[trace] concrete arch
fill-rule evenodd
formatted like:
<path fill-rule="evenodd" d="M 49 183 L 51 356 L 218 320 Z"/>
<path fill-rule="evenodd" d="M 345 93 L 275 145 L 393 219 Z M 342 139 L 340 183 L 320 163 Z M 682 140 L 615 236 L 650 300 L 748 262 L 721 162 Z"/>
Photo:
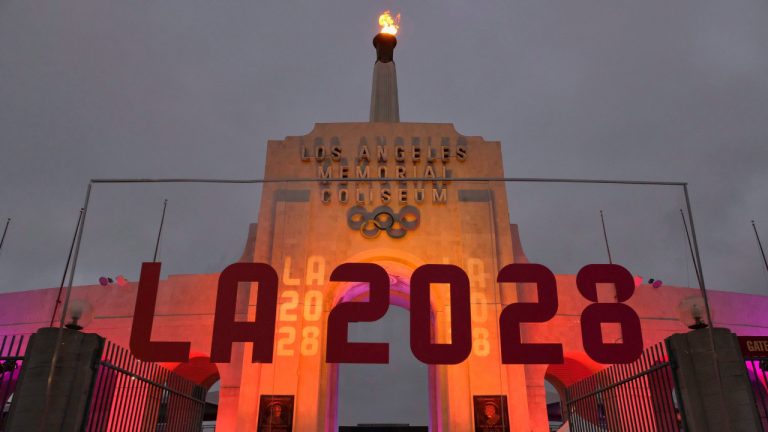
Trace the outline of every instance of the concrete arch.
<path fill-rule="evenodd" d="M 349 257 L 345 262 L 373 263 L 383 267 L 390 276 L 390 304 L 410 310 L 410 279 L 412 272 L 425 263 L 417 257 L 401 251 L 386 249 L 374 249 Z M 327 383 L 325 396 L 327 397 L 325 431 L 334 431 L 338 429 L 338 402 L 339 364 L 326 364 L 322 378 Z M 443 403 L 440 399 L 440 388 L 441 384 L 435 365 L 428 365 L 429 406 L 430 430 L 442 430 L 442 420 L 440 414 Z M 367 296 L 367 284 L 353 283 L 332 283 L 329 288 L 330 300 L 328 311 L 341 302 L 359 301 Z M 436 324 L 435 303 L 430 308 L 433 338 L 436 338 Z M 433 302 L 440 303 L 443 299 L 438 292 L 432 298 Z"/>
<path fill-rule="evenodd" d="M 555 381 L 561 385 L 563 389 L 605 368 L 605 365 L 602 365 L 589 358 L 585 352 L 568 352 L 564 354 L 564 362 L 561 364 L 552 364 L 548 366 L 545 372 L 545 377 Z"/>
<path fill-rule="evenodd" d="M 220 379 L 220 372 L 217 364 L 211 362 L 208 355 L 197 352 L 192 352 L 188 362 L 169 365 L 172 372 L 188 380 L 207 388 Z"/>
<path fill-rule="evenodd" d="M 219 393 L 216 418 L 216 431 L 234 431 L 237 426 L 237 417 L 240 394 L 241 363 L 236 362 L 226 363 L 211 363 L 209 355 L 194 351 L 190 355 L 190 361 L 186 363 L 165 364 L 164 366 L 183 377 L 210 389 L 218 380 L 219 384 Z"/>
<path fill-rule="evenodd" d="M 525 365 L 526 379 L 528 390 L 528 403 L 530 420 L 533 430 L 545 432 L 549 430 L 544 380 L 551 382 L 558 392 L 563 405 L 566 401 L 565 388 L 603 369 L 605 365 L 597 364 L 582 351 L 565 351 L 564 356 L 564 362 L 560 364 L 538 365 Z M 567 413 L 563 412 L 564 419 L 568 418 Z M 563 406 L 564 412 L 567 407 Z"/>

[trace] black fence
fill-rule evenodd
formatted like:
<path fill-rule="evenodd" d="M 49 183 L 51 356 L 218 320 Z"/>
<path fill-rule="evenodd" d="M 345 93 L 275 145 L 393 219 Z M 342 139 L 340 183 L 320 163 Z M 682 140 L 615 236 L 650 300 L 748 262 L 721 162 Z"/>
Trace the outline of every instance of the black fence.
<path fill-rule="evenodd" d="M 15 390 L 19 377 L 23 363 L 24 355 L 29 339 L 26 335 L 3 335 L 0 344 L 0 401 L 2 404 L 2 411 L 0 414 L 0 432 L 5 430 L 5 425 L 9 412 Z"/>
<path fill-rule="evenodd" d="M 685 431 L 684 415 L 675 395 L 675 382 L 667 353 L 666 344 L 662 342 L 646 349 L 638 360 L 633 363 L 614 365 L 599 372 L 571 386 L 566 389 L 566 415 L 572 432 L 641 431 L 677 432 Z"/>
<path fill-rule="evenodd" d="M 134 357 L 124 348 L 107 341 L 98 364 L 98 368 L 92 392 L 85 431 L 90 432 L 104 431 L 117 432 L 197 432 L 201 431 L 205 404 L 206 388 L 189 381 L 154 363 L 142 362 Z"/>

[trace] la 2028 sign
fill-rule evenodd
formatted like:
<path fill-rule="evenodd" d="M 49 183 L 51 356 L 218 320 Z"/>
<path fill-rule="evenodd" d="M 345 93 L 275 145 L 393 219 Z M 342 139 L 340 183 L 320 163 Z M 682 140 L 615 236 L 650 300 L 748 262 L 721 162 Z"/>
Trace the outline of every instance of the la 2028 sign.
<path fill-rule="evenodd" d="M 472 350 L 472 338 L 469 279 L 461 267 L 445 264 L 427 264 L 416 269 L 410 279 L 410 346 L 415 357 L 427 364 L 457 364 L 466 360 Z M 278 292 L 278 275 L 272 267 L 263 263 L 235 263 L 224 269 L 219 278 L 210 357 L 212 362 L 227 363 L 231 358 L 232 342 L 253 342 L 252 362 L 272 363 Z M 624 303 L 633 295 L 635 287 L 633 276 L 624 268 L 613 264 L 590 264 L 579 270 L 576 280 L 578 289 L 582 296 L 592 302 L 581 313 L 581 328 L 584 349 L 591 358 L 600 363 L 628 363 L 638 359 L 644 349 L 640 321 L 636 312 Z M 389 363 L 389 347 L 387 343 L 348 342 L 348 325 L 352 322 L 373 322 L 385 316 L 390 304 L 389 276 L 382 266 L 369 263 L 346 263 L 334 268 L 329 281 L 365 283 L 369 284 L 369 299 L 365 302 L 340 302 L 330 312 L 327 324 L 326 363 Z M 552 272 L 540 263 L 509 264 L 499 271 L 496 282 L 536 284 L 538 294 L 538 302 L 523 302 L 506 305 L 500 315 L 500 337 L 502 364 L 558 364 L 564 361 L 562 344 L 556 343 L 522 343 L 520 323 L 542 323 L 554 318 L 558 308 L 556 281 Z M 189 362 L 190 342 L 159 342 L 150 340 L 161 267 L 161 263 L 142 263 L 130 341 L 131 352 L 140 360 L 162 362 Z M 432 341 L 432 323 L 430 313 L 430 287 L 432 283 L 450 284 L 451 343 L 436 343 Z M 240 282 L 257 282 L 258 286 L 255 321 L 250 322 L 235 321 L 237 289 Z M 620 343 L 604 343 L 601 328 L 602 323 L 616 323 L 621 326 L 622 338 Z M 598 304 L 597 283 L 610 283 L 615 286 L 616 302 Z"/>

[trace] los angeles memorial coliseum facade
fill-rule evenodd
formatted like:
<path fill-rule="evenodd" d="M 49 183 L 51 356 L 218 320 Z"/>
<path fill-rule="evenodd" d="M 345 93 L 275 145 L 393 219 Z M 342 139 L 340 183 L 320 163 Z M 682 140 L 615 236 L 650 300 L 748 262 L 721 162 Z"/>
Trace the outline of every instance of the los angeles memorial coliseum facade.
<path fill-rule="evenodd" d="M 326 319 L 337 303 L 364 298 L 367 289 L 358 285 L 329 282 L 330 271 L 345 262 L 377 263 L 391 275 L 390 304 L 407 309 L 410 304 L 409 278 L 416 267 L 429 263 L 452 263 L 467 271 L 471 288 L 473 349 L 467 360 L 455 365 L 428 366 L 429 428 L 435 431 L 468 431 L 474 423 L 473 395 L 506 395 L 511 431 L 549 431 L 545 395 L 545 379 L 560 389 L 607 366 L 592 361 L 583 350 L 579 316 L 589 302 L 578 293 L 574 275 L 556 275 L 559 305 L 556 316 L 547 322 L 523 327 L 523 341 L 563 343 L 565 363 L 547 365 L 503 365 L 499 356 L 499 313 L 506 304 L 536 300 L 535 291 L 523 285 L 496 283 L 496 272 L 506 264 L 528 262 L 515 224 L 510 221 L 505 183 L 497 181 L 460 182 L 458 178 L 504 178 L 500 143 L 458 133 L 452 124 L 399 122 L 395 68 L 392 56 L 395 40 L 379 35 L 374 73 L 370 123 L 319 123 L 307 134 L 268 142 L 265 179 L 313 179 L 306 182 L 265 183 L 258 216 L 244 237 L 243 261 L 268 263 L 279 272 L 279 300 L 273 363 L 251 363 L 250 344 L 234 343 L 232 362 L 214 364 L 209 359 L 218 274 L 173 275 L 160 282 L 152 340 L 191 340 L 192 361 L 165 366 L 205 386 L 220 382 L 216 431 L 256 431 L 261 395 L 293 395 L 293 431 L 337 431 L 339 364 L 325 362 Z M 137 286 L 133 282 L 125 286 L 74 286 L 72 296 L 98 306 L 96 315 L 85 331 L 97 333 L 123 346 L 128 346 Z M 694 288 L 666 286 L 656 289 L 641 283 L 628 303 L 640 316 L 645 346 L 653 345 L 673 333 L 688 331 L 676 316 L 675 304 L 700 292 Z M 48 324 L 58 288 L 1 294 L 0 334 L 30 333 Z M 743 334 L 767 334 L 768 318 L 758 312 L 768 309 L 766 298 L 711 290 L 717 324 Z M 448 341 L 449 313 L 443 291 L 435 290 L 430 306 L 435 341 Z M 256 288 L 246 286 L 237 308 L 240 318 L 253 317 Z M 603 338 L 617 341 L 622 335 L 610 328 Z"/>

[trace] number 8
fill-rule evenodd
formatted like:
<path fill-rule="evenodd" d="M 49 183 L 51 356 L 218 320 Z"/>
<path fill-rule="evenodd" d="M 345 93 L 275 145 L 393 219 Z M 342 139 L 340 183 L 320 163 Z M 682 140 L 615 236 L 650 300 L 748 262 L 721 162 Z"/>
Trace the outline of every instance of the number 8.
<path fill-rule="evenodd" d="M 622 303 L 631 297 L 635 289 L 633 276 L 624 268 L 613 264 L 592 264 L 584 267 L 578 272 L 576 280 L 578 289 L 584 298 L 595 303 L 586 307 L 582 313 L 581 320 L 582 335 L 584 348 L 587 354 L 597 362 L 606 364 L 629 363 L 636 360 L 643 352 L 643 343 L 640 320 L 637 314 L 631 307 Z M 622 343 L 604 343 L 602 334 L 601 323 L 612 323 L 621 324 Z M 611 283 L 615 285 L 617 303 L 598 303 L 597 292 L 597 283 Z"/>
<path fill-rule="evenodd" d="M 308 326 L 303 329 L 302 334 L 301 350 L 301 354 L 305 356 L 311 356 L 317 354 L 319 346 L 319 328 L 315 326 Z"/>

